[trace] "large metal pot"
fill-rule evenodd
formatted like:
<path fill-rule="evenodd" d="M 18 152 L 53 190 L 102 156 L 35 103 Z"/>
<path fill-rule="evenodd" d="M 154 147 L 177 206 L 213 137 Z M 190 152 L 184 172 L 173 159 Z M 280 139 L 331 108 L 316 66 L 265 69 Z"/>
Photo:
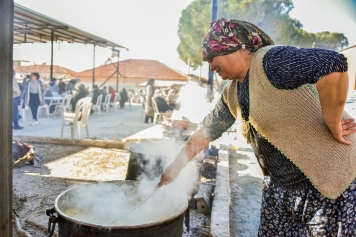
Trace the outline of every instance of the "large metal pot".
<path fill-rule="evenodd" d="M 49 216 L 49 223 L 48 228 L 51 237 L 57 222 L 58 224 L 58 231 L 59 237 L 155 237 L 162 237 L 166 236 L 175 237 L 181 237 L 183 233 L 183 220 L 184 214 L 187 208 L 187 200 L 182 196 L 174 199 L 174 209 L 172 205 L 157 205 L 153 207 L 157 212 L 143 218 L 141 217 L 148 214 L 143 211 L 136 209 L 136 213 L 133 211 L 128 215 L 117 220 L 117 217 L 126 212 L 115 209 L 115 205 L 119 200 L 112 200 L 112 203 L 103 203 L 107 207 L 117 210 L 117 214 L 110 216 L 114 213 L 104 213 L 100 216 L 100 207 L 95 206 L 101 198 L 105 202 L 110 192 L 129 199 L 133 195 L 138 192 L 138 181 L 119 181 L 114 183 L 106 182 L 95 184 L 84 185 L 69 189 L 60 194 L 55 201 L 55 207 L 46 211 Z M 84 199 L 90 196 L 95 199 L 94 206 L 90 206 Z M 136 203 L 140 203 L 146 197 L 134 198 Z M 157 190 L 155 194 L 159 201 L 161 197 Z M 164 212 L 160 221 L 159 212 Z M 125 202 L 135 205 L 132 200 Z M 139 222 L 145 220 L 149 220 L 144 223 Z M 96 215 L 101 217 L 96 220 Z M 150 204 L 143 203 L 141 206 Z M 130 209 L 133 207 L 125 207 Z M 134 224 L 130 224 L 132 220 Z"/>
<path fill-rule="evenodd" d="M 128 163 L 128 167 L 125 180 L 140 180 L 141 178 L 148 179 L 154 179 L 160 177 L 163 171 L 163 168 L 167 165 L 168 155 L 172 155 L 172 153 L 177 152 L 183 144 L 183 142 L 161 139 L 163 140 L 148 140 L 137 143 L 132 144 L 127 147 L 127 149 L 130 153 L 130 158 Z"/>

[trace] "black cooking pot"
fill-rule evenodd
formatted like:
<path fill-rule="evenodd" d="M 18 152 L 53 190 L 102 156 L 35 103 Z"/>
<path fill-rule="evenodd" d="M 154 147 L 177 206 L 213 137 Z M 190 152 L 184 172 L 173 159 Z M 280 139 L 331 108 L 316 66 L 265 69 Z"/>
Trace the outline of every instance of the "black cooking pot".
<path fill-rule="evenodd" d="M 101 219 L 94 223 L 86 219 L 85 215 L 78 217 L 77 212 L 88 213 L 89 220 L 95 220 L 96 211 L 97 205 L 91 206 L 86 204 L 85 197 L 92 197 L 99 201 L 101 197 L 108 196 L 108 190 L 121 194 L 124 193 L 128 196 L 133 195 L 137 193 L 138 181 L 116 181 L 115 183 L 105 182 L 97 184 L 82 185 L 65 191 L 58 196 L 55 201 L 55 207 L 46 211 L 49 218 L 49 224 L 48 226 L 49 236 L 52 236 L 57 222 L 58 224 L 58 231 L 59 237 L 151 237 L 181 237 L 183 233 L 183 220 L 184 214 L 187 209 L 187 200 L 182 196 L 174 200 L 174 207 L 170 205 L 166 206 L 154 207 L 157 212 L 166 212 L 163 219 L 157 220 L 156 217 L 147 216 L 146 219 L 148 222 L 130 225 L 126 223 L 123 225 L 118 225 L 110 221 L 112 218 L 107 222 Z M 139 210 L 135 210 L 139 213 L 134 214 L 139 218 L 147 214 Z M 103 203 L 110 206 L 115 203 Z M 125 218 L 117 221 L 124 222 Z M 159 196 L 159 191 L 154 194 Z M 142 201 L 141 198 L 138 202 Z"/>
<path fill-rule="evenodd" d="M 153 179 L 158 177 L 162 174 L 163 170 L 163 166 L 162 162 L 165 158 L 165 156 L 159 152 L 160 148 L 160 142 L 142 142 L 144 143 L 139 143 L 128 145 L 127 149 L 130 153 L 130 158 L 128 163 L 128 167 L 125 180 L 139 180 L 142 178 L 149 179 Z"/>

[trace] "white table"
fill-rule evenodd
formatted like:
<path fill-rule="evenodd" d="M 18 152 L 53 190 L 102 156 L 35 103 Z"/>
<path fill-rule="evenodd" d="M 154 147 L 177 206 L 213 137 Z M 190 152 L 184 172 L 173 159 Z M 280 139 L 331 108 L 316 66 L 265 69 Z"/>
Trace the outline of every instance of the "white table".
<path fill-rule="evenodd" d="M 53 104 L 54 106 L 61 105 L 64 98 L 65 97 L 59 96 L 53 96 L 51 97 L 47 96 L 45 97 L 44 98 L 45 102 L 48 101 L 50 101 L 48 105 L 48 108 L 50 108 Z M 55 116 L 55 113 L 53 113 L 53 116 Z M 56 111 L 56 107 L 55 110 L 53 111 Z"/>

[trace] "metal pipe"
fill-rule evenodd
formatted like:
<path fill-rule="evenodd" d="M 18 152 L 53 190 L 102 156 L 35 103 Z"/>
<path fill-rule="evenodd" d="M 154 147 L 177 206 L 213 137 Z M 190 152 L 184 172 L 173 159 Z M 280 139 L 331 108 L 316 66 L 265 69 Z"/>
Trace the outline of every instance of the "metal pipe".
<path fill-rule="evenodd" d="M 50 76 L 49 78 L 50 82 L 53 76 L 53 46 L 54 36 L 54 32 L 55 31 L 51 30 L 51 59 L 50 72 Z"/>
<path fill-rule="evenodd" d="M 2 0 L 0 3 L 0 27 L 1 31 L 0 38 L 0 55 L 2 56 L 2 60 L 0 60 L 0 79 L 1 83 L 0 92 L 2 96 L 0 102 L 0 110 L 4 113 L 0 117 L 0 125 L 1 129 L 0 140 L 1 147 L 0 158 L 0 230 L 0 236 L 13 237 L 12 228 L 12 151 L 12 89 L 13 67 L 13 36 L 14 0 Z"/>
<path fill-rule="evenodd" d="M 118 82 L 119 74 L 119 64 L 120 50 L 118 49 L 114 51 L 118 52 L 117 53 L 118 58 L 116 70 L 117 74 L 116 81 L 116 92 L 119 92 L 119 80 Z"/>
<path fill-rule="evenodd" d="M 209 85 L 207 94 L 208 92 L 209 94 L 210 102 L 212 101 L 212 97 L 214 81 L 214 76 L 213 72 L 210 71 L 210 67 L 209 69 L 208 80 L 208 85 Z M 212 18 L 211 20 L 213 23 L 216 19 L 217 21 L 218 10 L 219 0 L 213 0 L 212 7 Z"/>
<path fill-rule="evenodd" d="M 94 43 L 93 54 L 93 66 L 92 81 L 92 89 L 94 87 L 95 81 L 95 49 L 96 45 Z"/>

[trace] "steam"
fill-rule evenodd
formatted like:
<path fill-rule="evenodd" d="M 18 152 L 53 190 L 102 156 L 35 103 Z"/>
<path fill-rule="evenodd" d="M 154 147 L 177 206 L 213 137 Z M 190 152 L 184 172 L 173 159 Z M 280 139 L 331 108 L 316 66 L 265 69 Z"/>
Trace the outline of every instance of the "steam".
<path fill-rule="evenodd" d="M 165 140 L 140 142 L 131 146 L 130 151 L 140 154 L 137 160 L 143 171 L 138 178 L 139 181 L 125 181 L 109 183 L 101 183 L 93 185 L 85 185 L 71 190 L 65 195 L 59 199 L 58 204 L 60 210 L 70 217 L 85 223 L 94 224 L 104 226 L 135 226 L 154 223 L 163 221 L 173 216 L 182 215 L 188 205 L 188 201 L 199 177 L 199 172 L 197 162 L 193 161 L 187 164 L 185 168 L 181 171 L 177 179 L 173 182 L 160 188 L 154 194 L 154 189 L 160 179 L 161 173 L 177 156 L 184 144 L 181 140 L 172 138 Z M 206 93 L 206 88 L 199 87 L 196 83 L 190 82 L 184 87 L 180 89 L 180 95 L 181 109 L 172 116 L 179 120 L 184 116 L 194 123 L 198 123 L 212 110 L 214 103 L 208 103 L 205 97 Z M 219 96 L 215 95 L 215 102 Z"/>
<path fill-rule="evenodd" d="M 81 222 L 103 226 L 135 226 L 160 222 L 184 212 L 188 204 L 188 198 L 199 176 L 198 167 L 195 162 L 190 162 L 182 171 L 174 182 L 164 186 L 159 189 L 141 205 L 130 212 L 128 212 L 148 197 L 154 192 L 154 188 L 159 181 L 160 175 L 155 177 L 151 172 L 153 167 L 151 165 L 144 167 L 147 172 L 140 177 L 140 181 L 126 181 L 107 183 L 102 183 L 80 186 L 71 190 L 58 200 L 58 207 L 64 214 Z M 160 165 L 164 168 L 171 163 L 178 153 L 183 145 L 183 143 L 173 140 L 163 140 L 158 143 L 153 142 L 141 143 L 142 153 L 148 154 L 148 159 L 152 159 L 148 164 L 156 164 L 156 157 L 160 157 L 161 161 Z M 127 215 L 120 218 L 125 212 Z"/>
<path fill-rule="evenodd" d="M 172 114 L 172 119 L 181 119 L 183 116 L 188 118 L 191 122 L 196 123 L 200 123 L 206 115 L 208 115 L 213 108 L 219 96 L 216 92 L 214 96 L 214 100 L 212 103 L 208 103 L 206 97 L 207 89 L 200 86 L 194 82 L 189 82 L 181 88 L 179 94 L 179 98 L 181 105 L 179 111 L 174 110 Z"/>

